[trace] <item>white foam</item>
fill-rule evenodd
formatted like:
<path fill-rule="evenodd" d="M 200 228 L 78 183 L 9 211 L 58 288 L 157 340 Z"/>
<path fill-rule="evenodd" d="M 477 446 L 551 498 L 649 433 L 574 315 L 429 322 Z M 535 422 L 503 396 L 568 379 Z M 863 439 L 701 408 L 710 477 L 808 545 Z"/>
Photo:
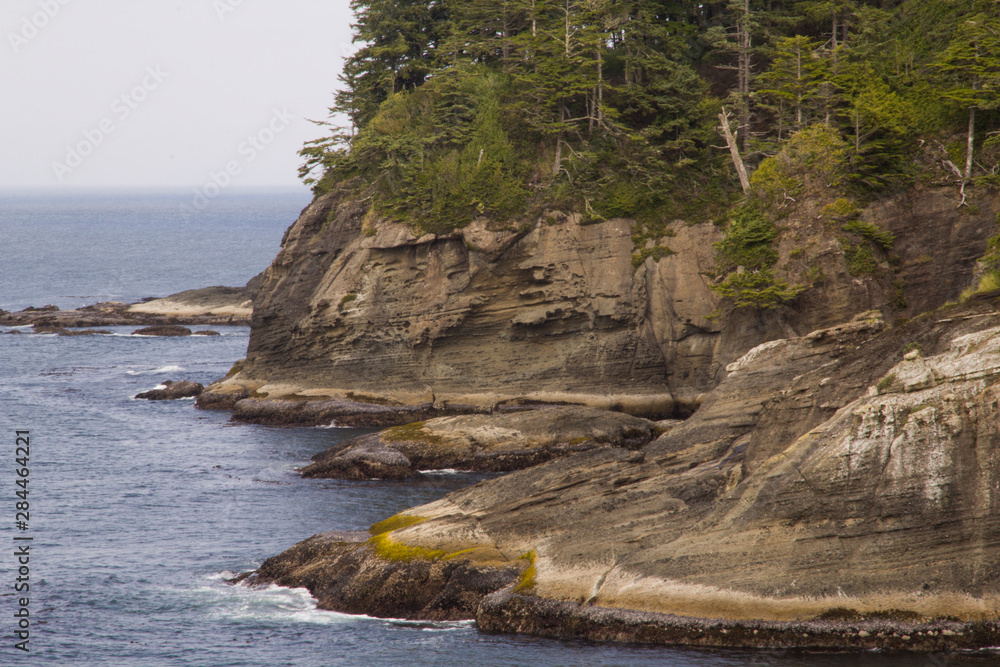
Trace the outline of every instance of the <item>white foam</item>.
<path fill-rule="evenodd" d="M 184 368 L 178 365 L 167 365 L 155 369 L 138 371 L 134 370 L 130 370 L 126 371 L 126 374 L 136 376 L 136 375 L 155 374 L 180 372 L 185 370 Z"/>
<path fill-rule="evenodd" d="M 464 472 L 456 469 L 437 469 L 435 470 L 419 470 L 418 472 L 422 474 L 431 475 L 453 475 L 460 474 Z"/>
<path fill-rule="evenodd" d="M 229 571 L 206 577 L 212 583 L 195 589 L 191 592 L 208 608 L 210 617 L 218 619 L 237 621 L 331 625 L 350 623 L 362 620 L 372 620 L 367 616 L 353 615 L 317 609 L 315 598 L 304 588 L 285 588 L 273 584 L 263 587 L 253 587 L 241 585 L 231 585 L 222 581 L 233 576 Z"/>
<path fill-rule="evenodd" d="M 416 621 L 407 619 L 379 618 L 366 615 L 350 614 L 318 609 L 316 600 L 306 588 L 287 588 L 272 584 L 260 587 L 249 586 L 242 584 L 232 585 L 227 582 L 235 576 L 233 572 L 225 571 L 203 577 L 207 584 L 190 591 L 207 609 L 210 616 L 217 619 L 240 621 L 324 625 L 338 625 L 363 622 L 374 622 L 389 625 L 408 627 L 430 632 L 453 631 L 467 629 L 473 626 L 473 621 Z"/>
<path fill-rule="evenodd" d="M 131 400 L 140 400 L 137 397 L 139 393 L 144 393 L 148 391 L 161 390 L 166 389 L 168 385 L 160 384 L 150 389 L 145 389 L 141 391 L 136 394 L 131 396 Z"/>

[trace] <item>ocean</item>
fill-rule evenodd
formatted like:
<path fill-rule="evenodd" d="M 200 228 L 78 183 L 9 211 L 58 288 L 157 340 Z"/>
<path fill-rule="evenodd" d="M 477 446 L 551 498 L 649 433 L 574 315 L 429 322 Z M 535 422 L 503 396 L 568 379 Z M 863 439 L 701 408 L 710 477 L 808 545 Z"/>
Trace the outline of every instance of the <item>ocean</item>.
<path fill-rule="evenodd" d="M 117 326 L 109 336 L 0 335 L 0 620 L 0 665 L 272 667 L 276 666 L 386 665 L 663 666 L 677 667 L 902 665 L 915 667 L 996 663 L 993 656 L 959 655 L 804 654 L 793 652 L 691 650 L 486 635 L 469 623 L 424 623 L 359 617 L 317 610 L 307 591 L 277 588 L 255 589 L 227 584 L 225 580 L 319 531 L 366 529 L 371 523 L 482 479 L 474 474 L 440 474 L 415 482 L 350 482 L 302 479 L 294 472 L 314 454 L 359 432 L 333 428 L 274 428 L 230 423 L 227 414 L 194 410 L 193 401 L 147 402 L 132 397 L 168 379 L 211 383 L 246 354 L 248 327 L 211 327 L 223 333 L 217 337 L 155 338 L 129 336 L 131 329 Z M 190 194 L 181 192 L 56 194 L 0 193 L 0 308 L 11 310 L 51 304 L 66 308 L 107 300 L 132 301 L 210 285 L 241 285 L 269 265 L 284 231 L 310 199 L 307 192 L 230 193 L 192 211 Z M 29 457 L 17 452 L 17 432 L 28 431 Z M 16 632 L 28 632 L 28 652 L 18 649 Z"/>

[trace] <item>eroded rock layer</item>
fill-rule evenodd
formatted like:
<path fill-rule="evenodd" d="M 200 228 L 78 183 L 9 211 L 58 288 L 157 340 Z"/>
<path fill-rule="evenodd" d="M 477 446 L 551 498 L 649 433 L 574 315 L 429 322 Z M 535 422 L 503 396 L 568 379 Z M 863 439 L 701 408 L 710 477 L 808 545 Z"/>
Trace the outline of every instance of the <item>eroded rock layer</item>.
<path fill-rule="evenodd" d="M 873 646 L 938 650 L 1000 644 L 1000 419 L 1000 312 L 995 298 L 931 313 L 889 330 L 875 314 L 841 326 L 759 346 L 729 366 L 726 379 L 710 394 L 696 415 L 638 451 L 616 448 L 594 450 L 511 474 L 412 509 L 373 529 L 373 538 L 347 550 L 367 567 L 327 571 L 322 586 L 346 586 L 374 564 L 467 562 L 473 565 L 521 572 L 516 581 L 487 594 L 477 589 L 476 619 L 486 629 L 549 635 L 720 645 Z M 297 563 L 300 574 L 323 566 L 323 557 Z"/>
<path fill-rule="evenodd" d="M 979 201 L 980 213 L 956 212 L 951 190 L 939 188 L 917 191 L 873 205 L 862 215 L 868 224 L 896 233 L 895 249 L 858 274 L 845 257 L 844 232 L 809 201 L 793 205 L 781 222 L 776 275 L 806 288 L 792 307 L 779 310 L 732 310 L 709 288 L 716 276 L 713 244 L 723 237 L 716 224 L 674 221 L 663 237 L 639 242 L 670 250 L 644 259 L 636 245 L 637 222 L 621 218 L 585 225 L 578 216 L 549 212 L 516 228 L 493 228 L 483 219 L 448 235 L 417 235 L 409 227 L 374 216 L 369 202 L 335 191 L 317 199 L 288 231 L 276 260 L 262 276 L 254 304 L 251 340 L 243 371 L 209 387 L 198 406 L 231 408 L 249 398 L 235 413 L 239 419 L 291 424 L 319 423 L 320 408 L 303 409 L 275 400 L 351 402 L 425 409 L 425 417 L 490 410 L 514 401 L 589 405 L 655 419 L 691 414 L 725 374 L 725 366 L 762 341 L 798 336 L 848 320 L 859 312 L 876 309 L 889 319 L 940 305 L 967 287 L 993 227 L 994 200 Z M 335 409 L 324 416 L 342 416 L 352 423 L 350 411 Z M 928 280 L 928 270 L 947 279 Z"/>
<path fill-rule="evenodd" d="M 397 479 L 415 476 L 422 470 L 453 469 L 498 472 L 512 471 L 579 452 L 606 447 L 637 449 L 653 440 L 658 431 L 670 427 L 621 413 L 582 407 L 552 407 L 491 415 L 464 415 L 417 422 L 354 438 L 314 456 L 313 463 L 300 471 L 306 477 L 353 479 Z"/>

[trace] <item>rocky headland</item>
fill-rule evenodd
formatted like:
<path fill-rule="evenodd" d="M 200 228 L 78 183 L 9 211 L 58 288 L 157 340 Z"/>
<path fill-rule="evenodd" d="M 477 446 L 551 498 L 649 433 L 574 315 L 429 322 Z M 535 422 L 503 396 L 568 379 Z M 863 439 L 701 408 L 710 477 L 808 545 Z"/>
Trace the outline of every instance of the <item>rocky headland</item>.
<path fill-rule="evenodd" d="M 579 452 L 604 447 L 639 449 L 674 424 L 663 422 L 656 423 L 622 413 L 583 407 L 550 407 L 507 413 L 466 415 L 439 418 L 409 424 L 354 438 L 314 456 L 312 464 L 302 469 L 303 477 L 351 479 L 404 479 L 418 475 L 420 471 L 452 468 L 470 471 L 508 472 Z"/>
<path fill-rule="evenodd" d="M 876 254 L 873 269 L 858 273 L 843 240 L 818 203 L 806 199 L 789 212 L 775 244 L 778 277 L 803 287 L 793 305 L 776 309 L 735 308 L 718 293 L 713 246 L 723 235 L 715 224 L 674 222 L 670 234 L 648 242 L 671 252 L 637 252 L 634 220 L 589 221 L 553 212 L 515 228 L 493 228 L 485 219 L 446 235 L 423 234 L 371 214 L 368 205 L 337 190 L 318 198 L 291 227 L 255 298 L 248 357 L 198 397 L 198 407 L 233 410 L 233 419 L 267 424 L 383 427 L 318 455 L 302 474 L 352 479 L 406 478 L 434 468 L 512 472 L 373 525 L 368 534 L 324 532 L 269 560 L 243 581 L 308 587 L 324 609 L 395 617 L 476 620 L 482 630 L 607 640 L 722 646 L 944 650 L 1000 644 L 1000 526 L 995 518 L 1000 438 L 1000 295 L 986 290 L 957 301 L 977 277 L 977 262 L 995 231 L 996 197 L 983 195 L 974 210 L 959 209 L 949 188 L 916 188 L 871 205 L 860 214 L 867 224 L 892 234 L 892 253 Z"/>
<path fill-rule="evenodd" d="M 705 645 L 938 650 L 995 645 L 1000 639 L 997 541 L 1000 428 L 1000 304 L 996 297 L 928 314 L 904 326 L 887 329 L 879 316 L 758 346 L 728 367 L 726 377 L 691 418 L 640 449 L 598 448 L 491 480 L 375 525 L 366 540 L 318 535 L 265 562 L 252 581 L 309 587 L 323 608 L 416 618 L 474 618 L 484 630 L 556 636 Z"/>

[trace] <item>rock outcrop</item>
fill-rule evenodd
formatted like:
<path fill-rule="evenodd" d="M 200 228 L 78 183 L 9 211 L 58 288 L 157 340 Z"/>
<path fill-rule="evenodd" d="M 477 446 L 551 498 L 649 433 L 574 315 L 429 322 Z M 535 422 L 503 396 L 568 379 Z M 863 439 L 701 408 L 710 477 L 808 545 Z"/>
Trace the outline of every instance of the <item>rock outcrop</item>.
<path fill-rule="evenodd" d="M 716 278 L 713 243 L 723 238 L 719 226 L 675 221 L 663 237 L 642 242 L 671 249 L 646 258 L 634 245 L 641 226 L 622 218 L 587 225 L 579 216 L 548 212 L 518 228 L 493 228 L 483 219 L 453 233 L 417 235 L 406 226 L 373 216 L 367 203 L 336 191 L 318 198 L 287 231 L 277 258 L 260 279 L 247 359 L 242 371 L 209 387 L 198 407 L 234 407 L 233 395 L 262 404 L 243 406 L 236 417 L 292 424 L 316 413 L 266 403 L 289 395 L 306 400 L 431 407 L 427 416 L 486 411 L 512 401 L 586 405 L 654 419 L 690 415 L 725 374 L 725 367 L 760 342 L 798 336 L 851 319 L 857 313 L 877 308 L 890 321 L 954 300 L 969 281 L 994 227 L 995 198 L 979 201 L 980 212 L 956 212 L 951 189 L 922 189 L 872 206 L 861 215 L 866 224 L 896 233 L 894 251 L 875 255 L 863 274 L 854 275 L 845 255 L 842 229 L 809 200 L 795 205 L 781 222 L 776 273 L 788 282 L 808 286 L 793 307 L 780 310 L 728 310 L 710 286 Z M 926 272 L 948 274 L 945 281 L 928 280 Z"/>
<path fill-rule="evenodd" d="M 302 556 L 280 581 L 318 591 L 349 590 L 376 567 L 393 569 L 396 581 L 427 570 L 428 588 L 413 584 L 427 598 L 448 585 L 429 575 L 431 565 L 468 566 L 518 580 L 487 593 L 470 586 L 460 616 L 475 618 L 483 629 L 555 636 L 733 646 L 876 647 L 930 650 L 996 645 L 1000 640 L 1000 370 L 1000 303 L 986 299 L 920 316 L 904 326 L 888 328 L 874 314 L 840 326 L 758 346 L 728 367 L 727 376 L 692 418 L 639 450 L 600 448 L 510 474 L 407 511 L 374 528 L 368 542 L 339 547 L 334 560 Z M 392 607 L 392 594 L 375 585 L 366 612 Z M 322 606 L 345 610 L 338 595 L 319 595 Z M 262 568 L 256 581 L 279 580 Z M 448 615 L 435 606 L 434 618 Z"/>
<path fill-rule="evenodd" d="M 247 323 L 252 315 L 252 299 L 257 279 L 255 278 L 244 288 L 218 286 L 185 291 L 162 298 L 149 300 L 129 306 L 127 313 L 138 315 L 162 315 L 179 319 L 184 318 L 213 317 L 219 322 Z"/>
<path fill-rule="evenodd" d="M 559 407 L 492 415 L 468 415 L 439 418 L 392 428 L 377 433 L 359 436 L 314 456 L 312 464 L 302 469 L 302 476 L 347 479 L 400 479 L 418 475 L 419 471 L 445 468 L 475 471 L 505 472 L 520 469 L 579 452 L 601 447 L 637 449 L 650 442 L 658 434 L 654 422 L 620 413 L 581 407 Z"/>
<path fill-rule="evenodd" d="M 196 397 L 203 392 L 204 388 L 202 384 L 190 381 L 168 381 L 162 383 L 163 387 L 136 394 L 135 398 L 149 400 L 173 400 Z"/>
<path fill-rule="evenodd" d="M 156 326 L 145 327 L 132 332 L 132 335 L 145 336 L 178 337 L 191 336 L 192 332 L 189 328 L 178 325 L 154 325 Z"/>
<path fill-rule="evenodd" d="M 211 287 L 181 292 L 161 299 L 149 299 L 137 304 L 118 302 L 101 302 L 73 310 L 62 311 L 56 306 L 30 307 L 18 312 L 0 311 L 0 326 L 16 326 L 33 325 L 36 330 L 63 329 L 68 331 L 72 328 L 141 325 L 151 326 L 166 325 L 245 325 L 249 323 L 252 307 L 252 298 L 259 284 L 259 277 L 255 277 L 244 287 Z"/>

